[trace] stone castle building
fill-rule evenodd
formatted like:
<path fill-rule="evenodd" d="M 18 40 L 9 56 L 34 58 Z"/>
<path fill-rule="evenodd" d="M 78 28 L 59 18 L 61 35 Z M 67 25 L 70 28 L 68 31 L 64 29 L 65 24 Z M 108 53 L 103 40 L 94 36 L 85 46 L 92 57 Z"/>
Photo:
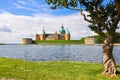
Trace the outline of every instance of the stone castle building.
<path fill-rule="evenodd" d="M 32 38 L 22 38 L 22 44 L 32 44 Z"/>
<path fill-rule="evenodd" d="M 91 37 L 86 37 L 85 40 L 85 44 L 95 44 L 95 38 Z"/>
<path fill-rule="evenodd" d="M 36 40 L 70 40 L 70 33 L 68 29 L 66 30 L 65 31 L 63 24 L 61 28 L 59 31 L 59 33 L 57 32 L 49 34 L 44 31 L 46 30 L 43 29 L 41 34 L 36 34 Z"/>

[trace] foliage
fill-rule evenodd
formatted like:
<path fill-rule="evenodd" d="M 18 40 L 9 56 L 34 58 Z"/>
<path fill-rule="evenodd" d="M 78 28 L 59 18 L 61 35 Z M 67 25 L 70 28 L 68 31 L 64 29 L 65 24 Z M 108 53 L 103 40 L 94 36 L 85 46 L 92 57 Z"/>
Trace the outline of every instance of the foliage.
<path fill-rule="evenodd" d="M 114 42 L 116 43 L 120 43 L 120 33 L 118 32 L 116 32 L 115 38 Z"/>
<path fill-rule="evenodd" d="M 119 76 L 115 78 L 111 78 L 103 77 L 99 74 L 102 70 L 101 65 L 102 67 L 102 64 L 92 63 L 81 62 L 65 61 L 58 61 L 42 62 L 34 62 L 19 60 L 15 59 L 1 58 L 0 59 L 0 79 L 1 79 L 6 77 L 7 79 L 22 80 L 119 80 L 120 78 L 120 76 Z M 120 70 L 120 65 L 118 65 L 118 70 Z"/>
<path fill-rule="evenodd" d="M 98 35 L 96 36 L 94 36 L 96 40 L 95 42 L 99 44 L 99 43 L 103 43 L 103 42 L 102 38 Z"/>
<path fill-rule="evenodd" d="M 103 39 L 105 39 L 110 36 L 106 36 L 104 33 L 104 32 L 108 32 L 108 34 L 114 36 L 115 34 L 115 32 L 118 26 L 117 25 L 120 20 L 120 1 L 118 0 L 109 0 L 105 5 L 104 0 L 46 0 L 46 1 L 52 8 L 53 9 L 64 8 L 76 10 L 80 11 L 83 16 L 84 16 L 84 20 L 85 20 L 91 23 L 92 24 L 88 26 L 90 29 L 99 34 L 102 38 Z M 86 16 L 83 12 L 82 14 L 82 11 L 86 11 L 90 14 L 89 15 L 88 14 L 86 18 Z M 91 19 L 87 19 L 88 16 Z"/>

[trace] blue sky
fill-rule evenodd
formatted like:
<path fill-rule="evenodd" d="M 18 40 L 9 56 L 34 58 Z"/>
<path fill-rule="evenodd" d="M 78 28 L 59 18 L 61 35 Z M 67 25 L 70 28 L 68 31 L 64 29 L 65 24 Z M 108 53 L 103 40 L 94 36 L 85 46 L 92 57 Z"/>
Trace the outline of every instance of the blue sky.
<path fill-rule="evenodd" d="M 76 11 L 65 9 L 51 10 L 50 8 L 45 1 L 46 0 L 0 0 L 0 34 L 2 34 L 0 39 L 0 43 L 20 43 L 22 38 L 27 37 L 27 38 L 31 38 L 35 39 L 35 35 L 41 33 L 42 28 L 44 27 L 47 34 L 48 33 L 54 33 L 55 31 L 59 31 L 60 27 L 61 29 L 62 24 L 64 25 L 65 29 L 69 29 L 71 33 L 71 39 L 79 39 L 86 36 L 95 35 L 95 33 L 90 30 L 87 26 L 89 25 L 89 23 L 84 21 L 83 18 L 78 11 Z M 87 12 L 83 12 L 86 14 L 87 14 Z M 106 2 L 108 1 L 106 0 L 105 0 Z"/>
<path fill-rule="evenodd" d="M 52 10 L 51 11 L 50 6 L 48 6 L 46 2 L 44 1 L 46 0 L 1 0 L 0 3 L 0 12 L 8 11 L 9 12 L 16 15 L 22 15 L 31 16 L 35 14 L 36 13 L 42 14 L 43 13 L 57 15 L 66 15 L 77 12 L 77 11 L 65 9 Z"/>

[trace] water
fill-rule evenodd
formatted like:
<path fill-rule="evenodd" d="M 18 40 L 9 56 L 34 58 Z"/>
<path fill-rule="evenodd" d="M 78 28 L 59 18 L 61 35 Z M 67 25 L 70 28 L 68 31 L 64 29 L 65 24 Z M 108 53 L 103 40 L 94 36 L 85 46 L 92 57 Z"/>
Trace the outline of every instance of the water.
<path fill-rule="evenodd" d="M 0 45 L 0 57 L 14 58 L 26 60 L 35 61 L 58 61 L 56 60 L 61 61 L 63 60 L 68 61 L 78 61 L 91 62 L 95 62 L 102 63 L 102 57 L 103 55 L 102 46 L 92 45 Z M 115 46 L 114 49 L 114 53 L 115 59 L 117 63 L 120 63 L 120 53 L 119 55 L 120 50 L 120 46 Z"/>

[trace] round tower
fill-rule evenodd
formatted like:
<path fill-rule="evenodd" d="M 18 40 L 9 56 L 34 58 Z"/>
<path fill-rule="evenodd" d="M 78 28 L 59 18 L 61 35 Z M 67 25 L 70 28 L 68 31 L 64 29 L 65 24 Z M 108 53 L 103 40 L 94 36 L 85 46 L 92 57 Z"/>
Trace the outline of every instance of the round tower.
<path fill-rule="evenodd" d="M 42 33 L 40 35 L 40 40 L 45 40 L 45 31 L 43 27 Z"/>
<path fill-rule="evenodd" d="M 32 44 L 32 38 L 23 38 L 22 40 L 22 44 Z"/>
<path fill-rule="evenodd" d="M 67 30 L 65 34 L 65 40 L 70 40 L 70 33 L 68 29 Z"/>

